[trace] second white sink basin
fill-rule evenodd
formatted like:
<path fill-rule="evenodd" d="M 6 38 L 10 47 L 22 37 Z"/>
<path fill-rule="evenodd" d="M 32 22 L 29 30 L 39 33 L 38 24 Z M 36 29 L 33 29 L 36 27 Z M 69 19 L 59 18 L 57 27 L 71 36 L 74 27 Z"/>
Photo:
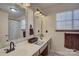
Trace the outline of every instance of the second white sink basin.
<path fill-rule="evenodd" d="M 44 43 L 42 40 L 38 40 L 38 41 L 33 44 L 35 44 L 40 46 L 41 45 Z"/>

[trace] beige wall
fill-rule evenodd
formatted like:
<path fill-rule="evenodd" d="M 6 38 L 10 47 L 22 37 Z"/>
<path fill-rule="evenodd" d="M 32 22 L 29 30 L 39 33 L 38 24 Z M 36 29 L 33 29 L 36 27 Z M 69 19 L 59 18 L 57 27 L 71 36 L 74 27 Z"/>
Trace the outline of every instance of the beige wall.
<path fill-rule="evenodd" d="M 64 46 L 64 33 L 66 32 L 57 32 L 55 31 L 56 29 L 55 30 L 56 26 L 56 13 L 59 12 L 67 11 L 77 9 L 79 9 L 79 4 L 61 4 L 57 6 L 55 6 L 52 8 L 51 8 L 50 12 L 52 13 L 50 14 L 46 17 L 44 19 L 44 32 L 47 28 L 49 32 L 47 35 L 47 36 L 51 38 L 52 35 L 52 51 L 58 52 L 59 51 L 70 51 L 72 50 L 67 50 Z M 75 31 L 74 33 L 76 33 Z M 72 33 L 72 32 L 71 31 L 71 33 Z M 77 33 L 78 33 L 78 32 L 77 31 Z M 45 35 L 46 35 L 46 34 L 45 33 Z"/>
<path fill-rule="evenodd" d="M 37 35 L 41 33 L 41 18 L 37 16 L 34 16 L 34 34 Z M 38 34 L 38 29 L 40 32 Z"/>
<path fill-rule="evenodd" d="M 25 16 L 26 14 L 26 24 L 27 22 L 26 27 L 26 37 L 30 37 L 29 32 L 30 25 L 32 25 L 32 28 L 34 26 L 33 19 L 33 10 L 31 8 L 27 8 L 26 12 Z M 31 34 L 31 36 L 32 36 L 32 35 Z"/>
<path fill-rule="evenodd" d="M 32 9 L 28 8 L 28 30 L 30 26 L 30 23 L 33 27 L 33 13 Z"/>
<path fill-rule="evenodd" d="M 45 37 L 51 38 L 52 37 L 51 33 L 52 35 L 52 21 L 50 21 L 51 17 L 50 16 L 46 16 L 42 19 L 43 23 L 43 33 Z M 46 33 L 46 29 L 48 32 L 49 33 Z"/>
<path fill-rule="evenodd" d="M 0 11 L 0 48 L 5 46 L 6 45 L 6 41 L 8 38 L 8 13 L 4 12 L 5 11 Z"/>

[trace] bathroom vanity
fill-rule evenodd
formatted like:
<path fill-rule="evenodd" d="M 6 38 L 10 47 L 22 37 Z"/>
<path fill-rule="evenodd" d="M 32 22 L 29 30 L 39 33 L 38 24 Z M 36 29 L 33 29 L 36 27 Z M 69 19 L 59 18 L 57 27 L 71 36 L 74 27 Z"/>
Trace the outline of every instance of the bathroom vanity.
<path fill-rule="evenodd" d="M 48 55 L 48 54 L 50 50 L 50 39 L 48 38 L 43 38 L 42 40 L 38 39 L 38 42 L 34 43 L 29 43 L 28 41 L 29 37 L 28 39 L 29 35 L 30 37 L 33 35 L 33 33 L 31 33 L 29 30 L 29 29 L 33 32 L 33 28 L 34 30 L 34 34 L 34 35 L 38 35 L 40 37 L 38 34 L 42 33 L 42 26 L 43 26 L 41 21 L 40 20 L 40 19 L 43 20 L 43 18 L 39 16 L 39 17 L 36 16 L 31 8 L 26 8 L 18 6 L 20 5 L 14 4 L 0 4 L 0 7 L 3 6 L 1 7 L 5 6 L 5 7 L 1 9 L 4 10 L 4 11 L 0 11 L 0 17 L 1 15 L 0 20 L 1 18 L 0 22 L 0 26 L 1 24 L 0 29 L 0 56 L 37 56 L 44 55 L 42 56 Z M 10 43 L 10 41 L 14 42 L 13 47 L 15 43 L 15 48 L 11 49 L 10 46 L 12 47 Z M 6 9 L 8 8 L 5 8 L 9 6 L 10 7 L 9 10 Z M 16 13 L 12 11 L 12 9 L 16 11 Z M 12 8 L 12 6 L 16 7 L 17 8 Z M 7 49 L 7 54 L 5 50 Z M 6 10 L 7 10 L 7 12 L 5 12 Z M 48 32 L 47 29 L 46 32 Z M 47 33 L 46 34 L 48 37 Z M 30 33 L 30 35 L 28 34 Z"/>
<path fill-rule="evenodd" d="M 17 44 L 16 45 L 15 50 L 9 53 L 5 53 L 4 49 L 7 47 L 0 49 L 0 55 L 3 56 L 40 56 L 40 55 L 44 56 L 48 55 L 48 54 L 50 50 L 50 42 L 49 44 L 50 40 L 51 39 L 47 39 L 43 38 L 44 39 L 40 41 L 44 43 L 40 44 L 31 43 L 33 44 L 30 43 L 29 44 L 27 40 L 19 43 Z"/>
<path fill-rule="evenodd" d="M 34 56 L 44 56 L 48 55 L 50 47 L 50 43 L 49 45 L 50 40 L 48 40 L 45 42 L 44 40 L 43 44 L 42 44 L 37 52 L 32 55 Z"/>

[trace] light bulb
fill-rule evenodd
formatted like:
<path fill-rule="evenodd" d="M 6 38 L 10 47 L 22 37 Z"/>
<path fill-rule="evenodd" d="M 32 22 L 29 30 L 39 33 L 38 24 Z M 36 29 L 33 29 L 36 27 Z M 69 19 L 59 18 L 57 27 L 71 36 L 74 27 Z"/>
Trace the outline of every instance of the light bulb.
<path fill-rule="evenodd" d="M 12 8 L 9 9 L 13 12 L 16 12 L 16 9 Z"/>
<path fill-rule="evenodd" d="M 38 15 L 43 15 L 41 13 Z"/>

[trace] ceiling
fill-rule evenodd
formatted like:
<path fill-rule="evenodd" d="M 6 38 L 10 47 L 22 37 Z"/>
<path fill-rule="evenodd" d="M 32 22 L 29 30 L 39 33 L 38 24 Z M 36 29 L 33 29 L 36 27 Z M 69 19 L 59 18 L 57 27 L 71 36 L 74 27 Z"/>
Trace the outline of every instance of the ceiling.
<path fill-rule="evenodd" d="M 25 13 L 23 8 L 22 8 L 18 6 L 14 3 L 0 3 L 0 9 L 1 9 L 9 13 L 9 18 L 14 19 L 18 17 L 19 17 Z M 31 9 L 32 7 L 33 11 L 36 11 L 37 7 L 43 14 L 48 15 L 49 11 L 50 12 L 49 8 L 50 10 L 51 6 L 53 7 L 59 4 L 57 3 L 31 3 Z M 10 8 L 14 8 L 18 11 L 15 13 L 10 10 Z"/>
<path fill-rule="evenodd" d="M 14 19 L 18 17 L 19 17 L 24 14 L 24 9 L 20 8 L 20 7 L 13 3 L 0 3 L 0 9 L 9 13 L 9 17 L 10 19 Z M 16 12 L 12 12 L 10 8 L 12 8 L 16 9 Z"/>
<path fill-rule="evenodd" d="M 31 6 L 33 9 L 34 10 L 36 11 L 37 8 L 40 9 L 40 10 L 43 14 L 48 15 L 54 13 L 65 11 L 69 10 L 78 9 L 79 7 L 79 3 L 32 3 Z"/>
<path fill-rule="evenodd" d="M 0 3 L 0 9 L 5 11 L 9 13 L 9 17 L 10 19 L 14 19 L 18 17 L 19 17 L 25 13 L 23 8 L 22 8 L 18 6 L 14 3 Z M 31 3 L 31 6 L 34 11 L 36 11 L 37 8 L 39 8 L 42 13 L 46 15 L 50 12 L 48 11 L 50 7 L 51 9 L 51 5 L 52 7 L 58 4 L 56 3 Z M 15 13 L 10 10 L 10 8 L 14 8 L 18 11 Z"/>
<path fill-rule="evenodd" d="M 47 15 L 51 13 L 52 12 L 57 11 L 58 13 L 59 10 L 63 11 L 60 9 L 62 8 L 66 9 L 70 9 L 68 8 L 72 9 L 74 8 L 74 9 L 78 7 L 79 5 L 79 4 L 75 4 L 75 3 L 72 4 L 68 3 L 70 4 L 66 3 L 31 3 L 31 9 L 32 7 L 33 11 L 36 11 L 37 7 L 43 14 Z M 0 3 L 0 9 L 1 9 L 9 13 L 9 18 L 13 18 L 11 19 L 19 17 L 25 13 L 24 9 L 20 7 L 13 3 Z M 18 11 L 15 13 L 10 10 L 10 8 L 14 8 Z M 69 6 L 70 7 L 68 7 L 68 6 Z M 67 8 L 64 8 L 65 7 Z M 60 7 L 61 7 L 61 8 L 60 8 Z"/>
<path fill-rule="evenodd" d="M 35 11 L 38 7 L 40 10 L 41 11 L 45 14 L 48 14 L 49 12 L 49 10 L 48 12 L 49 8 L 53 7 L 59 4 L 60 3 L 31 3 L 31 4 L 32 7 Z"/>
<path fill-rule="evenodd" d="M 45 9 L 53 5 L 53 6 L 57 4 L 55 3 L 35 3 L 31 5 L 35 5 L 43 9 Z"/>

